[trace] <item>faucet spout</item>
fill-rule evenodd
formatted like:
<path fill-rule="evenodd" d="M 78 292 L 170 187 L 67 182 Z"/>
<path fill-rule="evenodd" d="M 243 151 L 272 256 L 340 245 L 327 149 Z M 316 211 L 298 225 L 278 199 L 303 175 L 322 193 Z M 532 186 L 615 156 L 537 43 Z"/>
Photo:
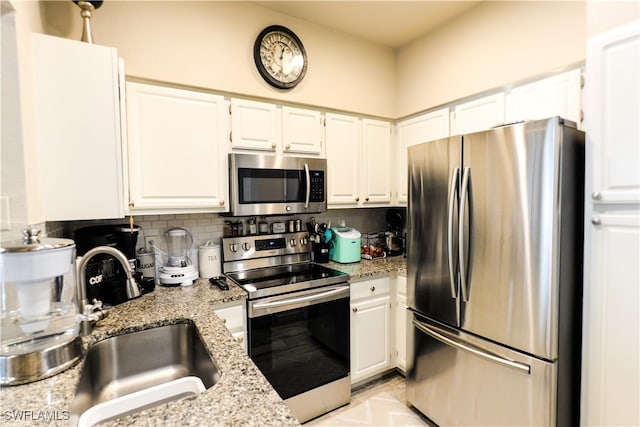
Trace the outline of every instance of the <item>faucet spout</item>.
<path fill-rule="evenodd" d="M 85 306 L 89 304 L 86 288 L 86 269 L 90 259 L 99 254 L 106 254 L 115 257 L 120 263 L 125 271 L 127 277 L 126 282 L 126 293 L 128 298 L 131 299 L 141 296 L 140 288 L 135 279 L 129 261 L 122 252 L 115 248 L 107 246 L 98 246 L 86 252 L 82 258 L 78 266 L 78 287 L 77 292 L 79 313 L 85 312 Z"/>

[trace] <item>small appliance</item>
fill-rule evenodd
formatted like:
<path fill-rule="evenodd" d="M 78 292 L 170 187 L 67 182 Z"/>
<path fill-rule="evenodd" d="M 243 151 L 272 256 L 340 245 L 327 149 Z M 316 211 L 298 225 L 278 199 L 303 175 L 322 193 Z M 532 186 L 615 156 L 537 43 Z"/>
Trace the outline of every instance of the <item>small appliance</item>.
<path fill-rule="evenodd" d="M 361 233 L 357 230 L 351 227 L 331 227 L 332 237 L 329 243 L 329 258 L 333 261 L 340 263 L 350 263 L 359 262 L 361 258 Z"/>
<path fill-rule="evenodd" d="M 155 290 L 155 282 L 148 280 L 143 280 L 142 275 L 138 268 L 139 264 L 137 258 L 136 247 L 140 226 L 125 224 L 108 224 L 85 227 L 77 229 L 74 234 L 78 256 L 83 256 L 90 250 L 99 246 L 107 246 L 117 249 L 125 255 L 132 270 L 139 271 L 134 275 L 143 295 Z M 87 263 L 85 272 L 86 296 L 88 301 L 99 300 L 107 306 L 117 305 L 129 300 L 126 290 L 127 276 L 122 265 L 114 256 L 104 253 L 100 253 L 91 258 Z"/>
<path fill-rule="evenodd" d="M 387 254 L 391 256 L 401 255 L 403 251 L 403 243 L 402 232 L 404 225 L 404 219 L 400 209 L 392 208 L 387 211 L 386 217 L 387 229 L 385 233 L 385 245 Z"/>
<path fill-rule="evenodd" d="M 309 213 L 317 213 L 326 211 L 327 207 L 326 194 L 326 159 L 233 153 L 229 154 L 230 186 L 231 205 L 230 214 L 236 216 L 246 216 Z M 275 229 L 273 233 L 281 233 Z"/>
<path fill-rule="evenodd" d="M 155 249 L 165 256 L 161 257 L 162 264 L 161 266 L 156 257 L 158 273 L 159 283 L 165 286 L 191 286 L 198 278 L 198 272 L 192 262 L 190 256 L 194 243 L 193 237 L 189 231 L 180 227 L 167 229 L 164 234 L 165 240 L 167 247 L 167 251 L 165 254 L 156 247 Z"/>
<path fill-rule="evenodd" d="M 79 320 L 76 296 L 75 242 L 69 239 L 40 238 L 38 229 L 23 230 L 24 241 L 4 242 L 0 250 L 0 300 L 1 304 L 0 385 L 10 385 L 28 383 L 57 374 L 77 362 L 83 353 L 82 342 L 79 336 Z"/>

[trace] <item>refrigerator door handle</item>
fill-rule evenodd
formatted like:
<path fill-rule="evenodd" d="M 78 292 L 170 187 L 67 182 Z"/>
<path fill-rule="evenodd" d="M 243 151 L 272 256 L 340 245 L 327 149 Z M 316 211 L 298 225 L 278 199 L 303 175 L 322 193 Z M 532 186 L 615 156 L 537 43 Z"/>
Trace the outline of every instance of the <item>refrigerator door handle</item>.
<path fill-rule="evenodd" d="M 503 357 L 493 354 L 471 345 L 462 343 L 447 337 L 438 332 L 435 331 L 426 324 L 415 319 L 413 319 L 413 325 L 421 331 L 439 341 L 454 348 L 471 353 L 479 357 L 490 361 L 519 371 L 527 374 L 528 376 L 531 372 L 531 368 L 529 365 L 503 358 Z"/>
<path fill-rule="evenodd" d="M 466 167 L 463 173 L 460 198 L 460 208 L 458 230 L 459 234 L 458 237 L 459 241 L 458 252 L 459 261 L 460 281 L 463 301 L 468 303 L 470 291 L 468 287 L 469 281 L 470 263 L 471 257 L 472 221 L 472 209 L 470 185 L 470 168 Z M 468 242 L 468 257 L 466 260 L 464 255 L 465 249 L 464 240 L 465 242 L 465 231 L 464 227 L 465 223 L 465 207 L 469 204 L 469 223 L 467 240 Z"/>
<path fill-rule="evenodd" d="M 447 234 L 449 278 L 452 298 L 457 299 L 458 297 L 458 290 L 456 284 L 457 282 L 456 277 L 457 270 L 454 265 L 453 236 L 453 227 L 455 201 L 458 197 L 458 184 L 460 172 L 460 168 L 455 167 L 453 170 L 449 200 L 448 219 Z"/>

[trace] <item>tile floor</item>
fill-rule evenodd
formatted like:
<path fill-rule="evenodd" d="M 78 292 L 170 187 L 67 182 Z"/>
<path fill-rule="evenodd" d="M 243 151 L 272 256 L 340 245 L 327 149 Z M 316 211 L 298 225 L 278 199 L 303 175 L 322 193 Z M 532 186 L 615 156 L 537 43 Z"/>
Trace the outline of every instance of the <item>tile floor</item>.
<path fill-rule="evenodd" d="M 350 403 L 329 413 L 303 424 L 307 427 L 342 426 L 410 426 L 423 427 L 432 426 L 427 419 L 414 409 L 407 405 L 405 394 L 405 377 L 395 372 L 354 389 Z"/>

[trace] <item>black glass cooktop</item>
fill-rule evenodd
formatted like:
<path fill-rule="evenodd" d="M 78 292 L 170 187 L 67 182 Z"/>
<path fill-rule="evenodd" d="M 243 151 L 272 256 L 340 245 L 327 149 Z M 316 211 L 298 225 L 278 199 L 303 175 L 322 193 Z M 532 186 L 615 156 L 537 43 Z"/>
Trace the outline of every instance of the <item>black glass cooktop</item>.
<path fill-rule="evenodd" d="M 346 282 L 350 279 L 348 274 L 313 263 L 301 263 L 284 266 L 269 267 L 225 274 L 249 294 L 249 299 L 281 294 L 300 290 Z"/>

